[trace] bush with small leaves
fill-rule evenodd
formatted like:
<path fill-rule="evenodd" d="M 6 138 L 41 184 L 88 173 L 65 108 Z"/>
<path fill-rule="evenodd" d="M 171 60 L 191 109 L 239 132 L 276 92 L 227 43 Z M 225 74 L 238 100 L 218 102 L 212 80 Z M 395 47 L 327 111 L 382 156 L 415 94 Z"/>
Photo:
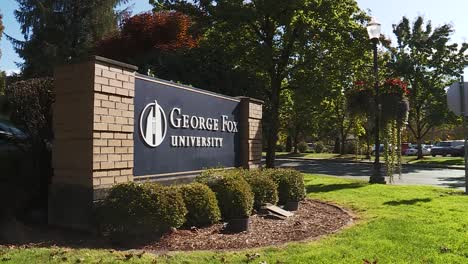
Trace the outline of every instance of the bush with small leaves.
<path fill-rule="evenodd" d="M 268 175 L 275 181 L 278 186 L 279 204 L 285 204 L 288 202 L 299 201 L 304 200 L 306 193 L 305 194 L 304 176 L 299 172 L 295 170 L 291 169 L 268 169 L 263 172 Z"/>
<path fill-rule="evenodd" d="M 209 225 L 215 223 L 220 220 L 221 214 L 216 197 L 216 195 L 207 185 L 199 183 L 193 183 L 189 184 L 180 186 L 180 191 L 183 197 L 188 212 L 186 216 L 186 221 L 185 225 L 190 227 L 193 226 L 200 227 Z"/>
<path fill-rule="evenodd" d="M 181 226 L 185 223 L 185 217 L 187 213 L 187 209 L 185 205 L 183 197 L 176 186 L 165 186 L 155 183 L 146 183 L 144 187 L 150 189 L 152 195 L 152 199 L 156 202 L 158 209 L 154 212 L 156 217 L 160 219 L 159 226 L 160 231 L 166 231 L 172 228 L 177 228 Z"/>
<path fill-rule="evenodd" d="M 158 223 L 156 219 L 152 217 L 152 212 L 157 211 L 156 207 L 157 205 L 152 198 L 151 192 L 143 186 L 135 183 L 126 183 L 117 185 L 111 188 L 107 196 L 97 207 L 97 218 L 102 232 L 111 236 L 123 234 L 136 234 L 142 232 L 153 232 L 157 231 Z"/>
<path fill-rule="evenodd" d="M 271 177 L 270 177 L 261 170 L 252 170 L 245 174 L 245 179 L 249 184 L 254 194 L 254 209 L 259 210 L 261 206 L 267 203 L 274 204 L 278 203 L 278 193 L 277 189 L 278 187 Z"/>
<path fill-rule="evenodd" d="M 151 183 L 144 184 L 128 183 L 116 185 L 111 188 L 108 195 L 97 207 L 97 219 L 103 232 L 112 236 L 145 234 L 146 235 L 163 233 L 172 227 L 177 228 L 181 226 L 185 221 L 185 216 L 187 212 L 182 196 L 175 187 L 167 187 Z"/>
<path fill-rule="evenodd" d="M 204 172 L 197 178 L 197 182 L 205 183 L 215 192 L 221 212 L 222 218 L 225 220 L 245 218 L 249 217 L 251 214 L 253 206 L 253 194 L 251 188 L 244 178 L 246 171 L 241 169 L 227 169 L 225 170 L 209 170 Z"/>
<path fill-rule="evenodd" d="M 299 142 L 297 146 L 298 150 L 300 153 L 304 153 L 308 151 L 309 149 L 309 145 L 308 147 L 307 143 L 302 141 L 303 142 Z"/>
<path fill-rule="evenodd" d="M 326 152 L 326 147 L 324 143 L 320 141 L 319 141 L 315 143 L 313 149 L 315 153 L 321 153 Z"/>

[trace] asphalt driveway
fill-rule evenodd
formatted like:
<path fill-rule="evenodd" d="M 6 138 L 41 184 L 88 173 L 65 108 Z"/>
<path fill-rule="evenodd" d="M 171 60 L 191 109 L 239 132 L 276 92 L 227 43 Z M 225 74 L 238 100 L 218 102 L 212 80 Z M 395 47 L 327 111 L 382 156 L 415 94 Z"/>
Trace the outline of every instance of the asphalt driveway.
<path fill-rule="evenodd" d="M 305 173 L 322 174 L 353 179 L 368 180 L 372 170 L 372 164 L 349 162 L 322 160 L 306 160 L 294 159 L 280 158 L 276 160 L 276 165 L 279 167 L 292 167 Z M 464 170 L 433 168 L 427 168 L 412 166 L 404 166 L 401 178 L 397 174 L 394 178 L 394 184 L 407 185 L 429 185 L 464 190 L 465 186 L 464 174 Z"/>

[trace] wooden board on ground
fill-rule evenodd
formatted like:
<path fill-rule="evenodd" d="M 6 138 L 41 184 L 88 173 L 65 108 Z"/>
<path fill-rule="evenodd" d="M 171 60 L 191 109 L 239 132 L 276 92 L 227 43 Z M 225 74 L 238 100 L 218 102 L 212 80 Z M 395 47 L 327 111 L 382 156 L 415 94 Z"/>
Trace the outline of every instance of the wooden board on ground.
<path fill-rule="evenodd" d="M 279 215 L 286 218 L 294 215 L 294 214 L 279 207 L 271 204 L 267 204 L 261 208 L 264 209 L 274 214 Z"/>

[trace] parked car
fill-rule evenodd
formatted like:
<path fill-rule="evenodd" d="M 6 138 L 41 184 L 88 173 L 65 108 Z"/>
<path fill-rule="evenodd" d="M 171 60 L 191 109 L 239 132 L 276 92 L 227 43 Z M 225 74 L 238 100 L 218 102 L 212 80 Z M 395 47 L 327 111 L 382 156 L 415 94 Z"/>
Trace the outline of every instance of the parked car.
<path fill-rule="evenodd" d="M 455 140 L 453 141 L 447 141 L 437 142 L 431 149 L 431 155 L 434 157 L 438 155 L 444 156 L 444 157 L 448 155 L 453 155 L 454 152 L 453 149 L 458 146 L 462 145 L 465 143 L 461 140 Z"/>
<path fill-rule="evenodd" d="M 402 143 L 401 146 L 401 154 L 404 155 L 405 155 L 407 150 L 413 147 L 413 144 L 409 143 Z"/>
<path fill-rule="evenodd" d="M 32 167 L 31 145 L 29 143 L 27 134 L 22 131 L 13 124 L 7 120 L 0 119 L 0 199 L 6 204 L 13 208 L 2 208 L 2 210 L 15 210 L 24 205 L 29 190 L 24 187 L 32 183 L 31 177 Z"/>
<path fill-rule="evenodd" d="M 464 145 L 458 145 L 460 146 L 456 146 L 452 148 L 452 151 L 451 156 L 460 157 L 464 157 L 465 153 Z"/>
<path fill-rule="evenodd" d="M 418 153 L 418 146 L 413 146 L 405 151 L 405 155 L 409 155 L 407 156 L 413 155 L 417 155 Z M 424 145 L 423 143 L 422 148 L 422 155 L 424 156 L 431 155 L 431 145 Z"/>
<path fill-rule="evenodd" d="M 380 144 L 379 151 L 380 154 L 382 154 L 384 150 L 384 145 L 382 144 Z M 371 154 L 373 157 L 375 154 L 375 145 L 373 145 L 373 148 Z"/>

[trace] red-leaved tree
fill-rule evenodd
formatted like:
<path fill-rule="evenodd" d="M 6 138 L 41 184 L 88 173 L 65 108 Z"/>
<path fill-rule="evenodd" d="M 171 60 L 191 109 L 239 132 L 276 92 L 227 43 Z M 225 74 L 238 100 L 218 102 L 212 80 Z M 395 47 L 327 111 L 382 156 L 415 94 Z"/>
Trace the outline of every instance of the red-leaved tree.
<path fill-rule="evenodd" d="M 189 49 L 198 45 L 199 38 L 193 35 L 190 30 L 192 23 L 189 17 L 179 12 L 171 12 L 166 11 L 162 12 L 149 12 L 143 13 L 130 17 L 124 19 L 119 31 L 103 39 L 97 46 L 96 50 L 99 55 L 117 60 L 135 64 L 141 67 L 148 63 L 162 52 L 169 52 L 181 49 Z"/>

